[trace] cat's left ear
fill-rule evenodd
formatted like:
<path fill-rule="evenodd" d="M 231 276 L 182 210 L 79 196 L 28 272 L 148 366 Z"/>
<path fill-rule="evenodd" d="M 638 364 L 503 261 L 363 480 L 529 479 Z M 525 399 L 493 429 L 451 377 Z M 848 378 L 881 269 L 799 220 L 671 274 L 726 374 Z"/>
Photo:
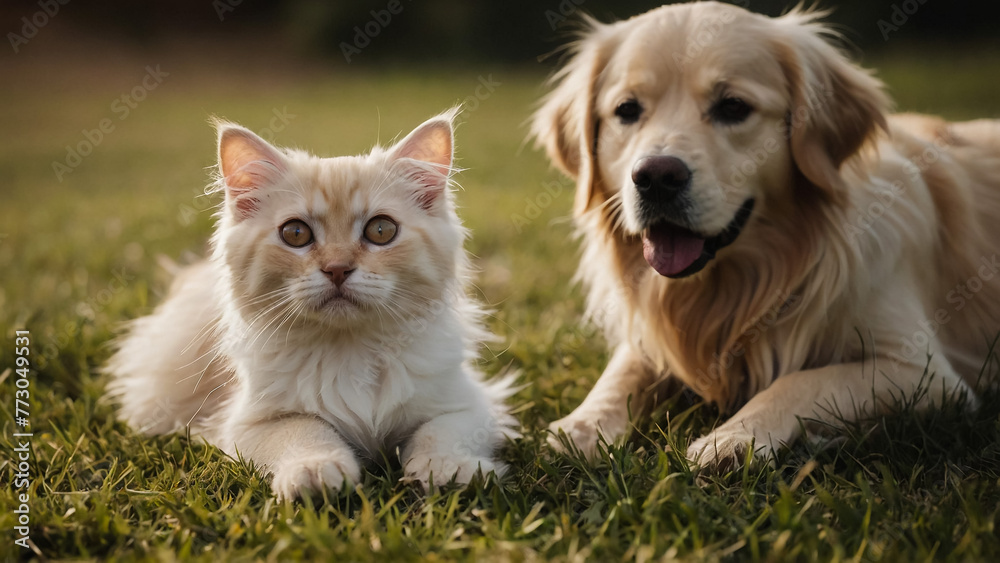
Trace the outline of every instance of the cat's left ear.
<path fill-rule="evenodd" d="M 418 188 L 417 201 L 425 209 L 429 209 L 442 197 L 452 170 L 453 150 L 453 122 L 458 112 L 456 108 L 428 120 L 415 129 L 389 150 L 390 160 L 395 161 L 416 161 L 411 163 L 399 162 L 404 165 L 411 164 L 405 172 L 406 176 L 415 182 Z"/>
<path fill-rule="evenodd" d="M 215 123 L 218 133 L 219 167 L 225 189 L 226 203 L 237 219 L 241 220 L 252 216 L 259 206 L 259 190 L 274 183 L 287 171 L 286 162 L 280 151 L 248 129 L 229 122 L 219 121 Z"/>

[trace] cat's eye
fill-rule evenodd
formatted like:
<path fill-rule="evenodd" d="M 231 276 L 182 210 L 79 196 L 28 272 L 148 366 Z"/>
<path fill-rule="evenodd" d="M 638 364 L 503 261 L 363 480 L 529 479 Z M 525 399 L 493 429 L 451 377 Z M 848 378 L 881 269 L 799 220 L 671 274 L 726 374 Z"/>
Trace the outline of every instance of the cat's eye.
<path fill-rule="evenodd" d="M 615 116 L 618 117 L 622 124 L 631 124 L 637 122 L 642 113 L 643 109 L 637 100 L 633 99 L 629 99 L 620 103 L 616 108 L 614 112 Z"/>
<path fill-rule="evenodd" d="M 364 229 L 364 238 L 370 242 L 377 245 L 385 245 L 391 242 L 396 236 L 398 229 L 398 225 L 391 219 L 385 216 L 379 216 L 370 220 L 366 225 Z"/>
<path fill-rule="evenodd" d="M 710 110 L 709 114 L 713 120 L 720 123 L 732 125 L 745 121 L 753 110 L 751 106 L 742 99 L 735 97 L 725 97 L 717 102 Z"/>
<path fill-rule="evenodd" d="M 310 227 L 304 222 L 300 220 L 294 219 L 283 224 L 280 228 L 280 235 L 284 242 L 290 246 L 297 248 L 306 246 L 313 241 L 313 236 Z"/>

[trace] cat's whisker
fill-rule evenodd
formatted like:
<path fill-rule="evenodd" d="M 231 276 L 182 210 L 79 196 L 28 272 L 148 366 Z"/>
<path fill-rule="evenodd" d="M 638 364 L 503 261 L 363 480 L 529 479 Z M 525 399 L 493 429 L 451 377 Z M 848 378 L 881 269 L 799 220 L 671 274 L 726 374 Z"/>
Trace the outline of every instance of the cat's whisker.
<path fill-rule="evenodd" d="M 400 324 L 413 320 L 417 320 L 422 315 L 411 315 L 404 311 L 404 303 L 394 298 L 394 296 L 391 294 L 383 299 L 386 305 L 385 310 Z"/>
<path fill-rule="evenodd" d="M 182 355 L 187 353 L 196 342 L 202 341 L 208 337 L 210 333 L 218 328 L 218 319 L 216 319 L 202 327 L 191 339 L 185 347 L 181 351 Z"/>
<path fill-rule="evenodd" d="M 271 303 L 268 303 L 251 318 L 247 323 L 247 332 L 251 329 L 256 322 L 276 309 L 286 304 L 292 300 L 294 296 L 294 291 L 289 290 L 280 292 L 274 292 L 268 296 Z M 263 304 L 266 300 L 261 300 L 257 305 Z"/>
<path fill-rule="evenodd" d="M 403 304 L 389 296 L 384 299 L 384 303 L 379 305 L 379 310 L 384 310 L 394 324 L 397 328 L 397 332 L 400 330 L 409 331 L 409 325 L 418 321 L 426 316 L 422 311 L 421 314 L 412 314 Z"/>
<path fill-rule="evenodd" d="M 188 363 L 178 367 L 175 371 L 181 371 L 192 366 L 211 354 L 214 357 L 209 361 L 207 365 L 211 365 L 214 360 L 220 356 L 216 346 L 212 346 L 207 351 Z M 178 379 L 179 384 L 195 377 L 201 377 L 207 367 L 200 372 Z"/>
<path fill-rule="evenodd" d="M 285 285 L 274 290 L 249 298 L 245 295 L 242 301 L 245 304 L 254 304 L 285 295 L 293 289 Z"/>
<path fill-rule="evenodd" d="M 271 339 L 280 329 L 284 323 L 292 318 L 294 314 L 301 310 L 303 304 L 299 303 L 292 308 L 286 309 L 286 311 L 282 314 L 281 319 L 274 327 L 268 337 L 262 345 L 263 348 L 266 348 Z M 294 321 L 289 324 L 289 331 L 292 329 Z"/>
<path fill-rule="evenodd" d="M 391 293 L 390 298 L 398 297 L 407 301 L 411 308 L 416 308 L 416 314 L 412 315 L 415 318 L 422 318 L 436 310 L 441 311 L 444 307 L 453 308 L 453 305 L 447 297 L 443 296 L 430 300 L 425 303 L 421 303 L 419 299 L 426 299 L 423 295 L 398 288 Z"/>
<path fill-rule="evenodd" d="M 376 304 L 373 309 L 378 317 L 380 328 L 383 332 L 385 329 L 385 322 L 382 313 L 383 308 L 380 304 Z"/>
<path fill-rule="evenodd" d="M 243 302 L 244 305 L 256 305 L 266 301 L 290 295 L 294 293 L 294 288 L 290 286 L 283 286 L 276 289 L 252 298 L 246 299 Z"/>
<path fill-rule="evenodd" d="M 426 318 L 426 315 L 420 315 L 416 316 L 406 314 L 395 309 L 394 305 L 390 303 L 386 310 L 389 315 L 392 319 L 397 328 L 394 332 L 405 332 L 409 330 L 410 325 L 420 323 L 421 320 Z M 430 324 L 425 322 L 422 324 Z"/>
<path fill-rule="evenodd" d="M 247 322 L 248 329 L 255 325 L 258 321 L 267 317 L 274 311 L 288 304 L 293 300 L 291 296 L 287 297 L 281 298 L 265 305 L 255 312 L 254 316 L 249 320 Z"/>
<path fill-rule="evenodd" d="M 287 308 L 273 318 L 259 330 L 255 334 L 251 340 L 248 347 L 252 349 L 255 348 L 258 341 L 267 331 L 279 324 L 287 313 Z M 266 344 L 267 339 L 265 341 Z"/>
<path fill-rule="evenodd" d="M 269 306 L 260 312 L 251 320 L 247 324 L 246 329 L 248 333 L 260 319 L 283 307 L 287 307 L 293 300 L 291 295 L 290 295 Z M 280 313 L 275 314 L 280 316 Z"/>
<path fill-rule="evenodd" d="M 268 318 L 266 323 L 265 323 L 258 329 L 254 329 L 253 325 L 247 325 L 242 336 L 245 338 L 249 338 L 251 334 L 254 334 L 250 344 L 255 344 L 264 331 L 265 331 L 277 321 L 285 312 L 290 304 L 291 303 L 286 303 L 272 316 Z"/>
<path fill-rule="evenodd" d="M 207 340 L 214 340 L 213 336 L 219 332 L 219 321 L 217 319 L 202 328 L 181 351 L 182 356 L 186 354 L 196 342 L 203 342 Z M 189 362 L 176 368 L 179 371 L 192 366 L 212 352 L 211 346 L 209 349 Z M 180 381 L 182 381 L 189 378 L 185 378 Z"/>
<path fill-rule="evenodd" d="M 393 302 L 389 302 L 390 307 L 386 307 L 386 311 L 396 324 L 404 326 L 409 323 L 415 320 L 404 315 Z"/>
<path fill-rule="evenodd" d="M 201 371 L 196 374 L 198 378 L 192 391 L 192 395 L 197 392 L 205 376 L 213 365 L 223 354 L 218 345 L 211 347 L 214 354 L 212 358 Z M 181 379 L 178 383 L 185 381 L 194 376 L 189 376 L 189 377 Z"/>
<path fill-rule="evenodd" d="M 425 293 L 417 292 L 404 287 L 397 286 L 390 289 L 389 293 L 392 296 L 406 298 L 418 305 L 421 305 L 420 301 L 427 301 L 428 305 L 430 306 L 443 300 L 444 296 L 428 299 Z"/>
<path fill-rule="evenodd" d="M 485 292 L 482 288 L 482 287 L 477 284 L 473 282 L 469 282 L 470 286 L 475 289 L 482 298 L 484 302 L 486 301 L 486 297 Z M 489 305 L 492 306 L 492 304 Z"/>
<path fill-rule="evenodd" d="M 232 382 L 236 381 L 235 371 L 231 376 L 207 393 L 194 413 L 187 422 L 185 426 L 191 426 L 208 402 L 209 400 L 215 392 Z"/>
<path fill-rule="evenodd" d="M 291 299 L 280 303 L 281 310 L 273 315 L 265 325 L 261 327 L 261 328 L 250 342 L 250 347 L 253 348 L 256 343 L 263 334 L 265 332 L 273 325 L 276 323 L 284 322 L 282 320 L 287 313 L 292 303 Z M 247 325 L 247 332 L 248 332 L 253 325 Z M 277 306 L 271 308 L 273 311 Z"/>
<path fill-rule="evenodd" d="M 302 304 L 298 304 L 300 305 L 296 308 L 295 318 L 289 323 L 288 328 L 286 332 L 285 344 L 286 348 L 289 344 L 289 340 L 292 328 L 294 327 L 305 308 Z"/>

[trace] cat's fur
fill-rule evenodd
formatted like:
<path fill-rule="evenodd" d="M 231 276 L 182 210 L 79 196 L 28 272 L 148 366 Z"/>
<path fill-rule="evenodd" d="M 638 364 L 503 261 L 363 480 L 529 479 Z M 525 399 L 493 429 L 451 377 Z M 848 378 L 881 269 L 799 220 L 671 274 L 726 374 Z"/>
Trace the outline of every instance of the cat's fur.
<path fill-rule="evenodd" d="M 272 490 L 282 498 L 360 480 L 360 459 L 379 459 L 380 453 L 401 446 L 405 477 L 425 483 L 468 482 L 477 470 L 503 472 L 493 454 L 513 423 L 502 402 L 511 393 L 507 379 L 484 382 L 472 365 L 479 347 L 489 336 L 480 323 L 480 308 L 465 294 L 468 266 L 463 244 L 466 234 L 456 214 L 449 181 L 452 171 L 453 111 L 430 119 L 389 150 L 376 147 L 367 155 L 320 159 L 300 151 L 276 149 L 244 127 L 218 122 L 219 177 L 215 187 L 225 193 L 210 258 L 180 271 L 167 298 L 151 315 L 133 321 L 105 370 L 113 376 L 108 392 L 121 404 L 120 419 L 148 434 L 168 433 L 188 427 L 232 456 L 241 455 L 273 473 Z M 399 224 L 396 237 L 381 247 L 363 238 L 368 220 L 385 215 Z M 297 249 L 284 241 L 281 226 L 297 218 L 311 227 L 313 242 Z"/>

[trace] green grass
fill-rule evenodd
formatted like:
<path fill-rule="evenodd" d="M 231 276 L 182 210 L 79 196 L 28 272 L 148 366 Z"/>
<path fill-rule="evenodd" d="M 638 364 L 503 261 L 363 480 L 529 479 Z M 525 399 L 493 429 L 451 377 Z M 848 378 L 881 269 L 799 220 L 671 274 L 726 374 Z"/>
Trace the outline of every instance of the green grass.
<path fill-rule="evenodd" d="M 602 338 L 579 323 L 581 293 L 569 283 L 577 257 L 568 220 L 572 190 L 525 141 L 524 122 L 541 91 L 542 73 L 498 67 L 347 75 L 315 67 L 295 69 L 229 63 L 221 76 L 204 60 L 166 55 L 152 61 L 136 54 L 104 63 L 87 57 L 7 68 L 0 96 L 0 327 L 0 372 L 14 364 L 14 330 L 31 330 L 32 376 L 31 540 L 45 558 L 248 560 L 252 559 L 425 560 L 791 560 L 986 561 L 1000 558 L 1000 408 L 994 395 L 974 414 L 956 405 L 925 415 L 905 413 L 850 428 L 836 440 L 800 444 L 783 454 L 774 468 L 752 465 L 718 476 L 694 475 L 682 458 L 686 444 L 718 421 L 714 411 L 680 395 L 656 411 L 625 443 L 612 445 L 592 466 L 546 447 L 544 426 L 580 403 L 607 360 Z M 357 153 L 474 94 L 480 75 L 501 83 L 464 118 L 458 133 L 462 215 L 475 234 L 469 246 L 481 271 L 476 291 L 495 311 L 489 322 L 503 343 L 483 355 L 486 372 L 518 367 L 531 384 L 513 399 L 525 435 L 501 452 L 512 469 L 505 480 L 424 495 L 400 483 L 399 461 L 368 469 L 360 486 L 314 502 L 276 503 L 260 473 L 187 436 L 140 437 L 115 420 L 97 372 L 118 322 L 150 312 L 167 284 L 155 258 L 202 254 L 212 225 L 208 203 L 199 194 L 213 160 L 214 138 L 205 118 L 215 113 L 259 130 L 269 126 L 273 108 L 295 115 L 273 139 L 326 155 Z M 1000 115 L 994 79 L 1000 72 L 996 59 L 957 63 L 946 57 L 898 56 L 882 69 L 903 109 L 931 110 L 953 118 Z M 3 465 L 0 558 L 21 559 L 34 555 L 13 545 L 17 493 L 12 476 L 14 372 L 0 377 L 0 461 Z M 60 183 L 51 166 L 105 117 L 117 128 Z M 171 74 L 123 121 L 110 104 L 140 82 L 150 61 Z M 562 187 L 550 204 L 542 194 L 546 181 Z M 519 227 L 511 217 L 535 213 L 540 216 Z"/>

